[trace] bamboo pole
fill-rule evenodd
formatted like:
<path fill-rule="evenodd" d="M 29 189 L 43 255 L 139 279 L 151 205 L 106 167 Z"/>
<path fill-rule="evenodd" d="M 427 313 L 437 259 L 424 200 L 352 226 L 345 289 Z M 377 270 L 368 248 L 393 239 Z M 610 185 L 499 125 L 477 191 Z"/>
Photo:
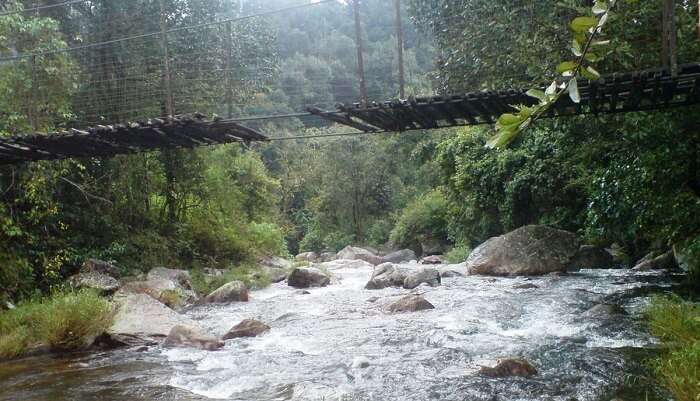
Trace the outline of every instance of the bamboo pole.
<path fill-rule="evenodd" d="M 165 90 L 165 109 L 167 116 L 174 116 L 173 103 L 173 98 L 171 82 L 171 71 L 169 59 L 169 51 L 167 41 L 167 32 L 166 15 L 165 0 L 159 0 L 160 6 L 160 18 L 161 40 L 161 44 L 163 55 L 164 68 L 163 75 L 163 82 Z"/>
<path fill-rule="evenodd" d="M 354 0 L 354 14 L 355 22 L 356 40 L 358 72 L 361 102 L 364 106 L 368 104 L 365 76 L 364 67 L 362 33 L 360 16 L 359 9 L 359 0 Z"/>
<path fill-rule="evenodd" d="M 398 57 L 399 83 L 399 91 L 401 99 L 405 99 L 405 81 L 404 58 L 404 44 L 402 23 L 401 14 L 401 0 L 395 0 L 396 18 L 397 43 Z"/>

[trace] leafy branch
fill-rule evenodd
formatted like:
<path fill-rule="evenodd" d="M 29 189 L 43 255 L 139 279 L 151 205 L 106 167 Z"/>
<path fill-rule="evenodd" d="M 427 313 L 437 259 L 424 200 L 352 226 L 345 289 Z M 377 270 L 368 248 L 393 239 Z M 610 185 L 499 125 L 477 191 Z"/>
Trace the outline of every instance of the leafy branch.
<path fill-rule="evenodd" d="M 520 134 L 530 127 L 555 104 L 566 92 L 574 103 L 581 103 L 578 82 L 578 77 L 590 80 L 598 80 L 601 76 L 592 65 L 603 58 L 592 49 L 599 48 L 603 49 L 611 42 L 607 40 L 597 40 L 617 0 L 597 0 L 591 10 L 592 16 L 579 16 L 572 20 L 569 26 L 573 36 L 571 51 L 577 59 L 573 61 L 566 61 L 559 64 L 556 69 L 563 79 L 556 79 L 543 91 L 539 89 L 529 89 L 526 94 L 531 97 L 538 99 L 539 103 L 533 106 L 519 105 L 513 105 L 518 113 L 506 113 L 501 115 L 496 123 L 497 133 L 485 145 L 490 148 L 501 148 L 507 146 Z"/>

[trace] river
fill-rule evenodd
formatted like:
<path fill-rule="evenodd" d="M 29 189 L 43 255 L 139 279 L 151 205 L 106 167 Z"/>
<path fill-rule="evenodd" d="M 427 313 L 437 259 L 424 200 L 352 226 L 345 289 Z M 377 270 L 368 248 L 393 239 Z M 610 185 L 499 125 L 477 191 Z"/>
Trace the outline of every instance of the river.
<path fill-rule="evenodd" d="M 433 288 L 422 286 L 415 289 L 436 307 L 432 310 L 394 315 L 383 312 L 382 305 L 409 291 L 396 288 L 372 291 L 363 289 L 372 269 L 337 269 L 331 286 L 309 290 L 309 295 L 280 283 L 251 294 L 251 302 L 197 307 L 185 313 L 218 336 L 243 319 L 254 318 L 270 324 L 271 331 L 257 338 L 227 340 L 224 350 L 210 352 L 191 349 L 165 349 L 127 350 L 29 358 L 0 364 L 0 401 L 63 401 L 172 400 L 329 400 L 592 401 L 608 401 L 618 395 L 628 401 L 669 399 L 653 384 L 640 377 L 647 357 L 655 354 L 656 342 L 646 331 L 640 315 L 651 293 L 667 290 L 681 278 L 656 272 L 634 272 L 630 270 L 586 270 L 562 277 L 514 278 L 466 277 L 444 278 L 441 286 Z M 476 374 L 481 365 L 493 366 L 500 357 L 524 357 L 538 369 L 537 377 L 493 379 Z M 608 319 L 589 320 L 581 317 L 582 312 L 600 302 L 621 304 L 629 315 Z M 514 289 L 515 284 L 532 283 L 539 288 Z"/>

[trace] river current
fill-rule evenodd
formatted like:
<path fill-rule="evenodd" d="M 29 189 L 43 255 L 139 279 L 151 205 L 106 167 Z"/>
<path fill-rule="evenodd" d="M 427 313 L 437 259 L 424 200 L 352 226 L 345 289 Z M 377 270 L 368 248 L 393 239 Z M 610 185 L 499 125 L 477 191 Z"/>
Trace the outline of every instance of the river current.
<path fill-rule="evenodd" d="M 656 343 L 646 330 L 640 316 L 652 293 L 666 291 L 680 278 L 656 272 L 636 272 L 629 270 L 585 270 L 567 275 L 528 278 L 444 277 L 441 287 L 422 286 L 412 291 L 395 288 L 379 290 L 362 289 L 372 274 L 371 268 L 333 269 L 333 282 L 329 287 L 310 289 L 307 295 L 282 283 L 252 293 L 250 302 L 197 307 L 185 312 L 213 334 L 222 335 L 242 319 L 253 318 L 267 323 L 273 329 L 260 337 L 228 340 L 223 350 L 165 349 L 158 346 L 143 350 L 117 350 L 105 352 L 29 358 L 0 364 L 0 401 L 34 400 L 38 401 L 197 400 L 339 400 L 582 401 L 609 401 L 618 396 L 628 401 L 669 399 L 662 391 L 642 377 L 648 358 L 656 353 Z M 494 366 L 499 358 L 522 357 L 538 368 L 536 377 L 492 379 L 478 374 L 480 366 Z M 404 314 L 389 314 L 382 311 L 386 303 L 410 292 L 422 294 L 436 309 Z M 607 319 L 585 319 L 581 313 L 600 302 L 622 305 L 628 314 Z M 525 282 L 539 288 L 514 289 Z"/>

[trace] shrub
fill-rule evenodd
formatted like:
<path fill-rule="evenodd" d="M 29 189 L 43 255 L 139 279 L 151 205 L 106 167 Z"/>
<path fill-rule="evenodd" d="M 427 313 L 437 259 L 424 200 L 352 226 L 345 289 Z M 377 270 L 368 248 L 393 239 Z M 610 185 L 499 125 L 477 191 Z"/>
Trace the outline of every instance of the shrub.
<path fill-rule="evenodd" d="M 465 262 L 471 252 L 471 248 L 467 245 L 461 244 L 462 245 L 457 245 L 450 250 L 450 251 L 445 254 L 445 260 L 449 263 L 460 263 Z"/>
<path fill-rule="evenodd" d="M 446 229 L 447 225 L 446 215 L 447 209 L 447 201 L 443 193 L 439 190 L 434 190 L 421 196 L 409 204 L 401 213 L 396 225 L 390 235 L 391 242 L 400 247 L 406 247 L 415 248 L 419 247 L 421 241 L 430 238 L 446 241 L 447 237 Z"/>
<path fill-rule="evenodd" d="M 57 293 L 50 297 L 31 300 L 21 304 L 15 309 L 0 313 L 0 358 L 11 358 L 19 356 L 26 352 L 31 347 L 41 344 L 47 345 L 53 350 L 76 350 L 89 346 L 93 339 L 105 331 L 111 323 L 113 314 L 110 303 L 93 292 L 85 291 Z"/>
<path fill-rule="evenodd" d="M 700 400 L 700 341 L 696 342 L 673 351 L 669 355 L 658 361 L 655 369 L 657 374 L 661 380 L 672 393 L 676 401 L 696 401 Z"/>
<path fill-rule="evenodd" d="M 199 269 L 191 271 L 192 284 L 195 290 L 200 294 L 207 295 L 222 286 L 232 281 L 242 281 L 248 289 L 260 289 L 269 286 L 271 282 L 269 277 L 259 266 L 250 264 L 245 264 L 240 266 L 231 268 L 225 271 L 222 275 L 218 276 L 208 275 Z"/>
<path fill-rule="evenodd" d="M 657 297 L 652 300 L 651 306 L 646 311 L 652 334 L 665 341 L 672 344 L 685 344 L 700 341 L 700 306 L 689 302 L 685 302 L 677 297 L 668 298 L 664 297 Z"/>

